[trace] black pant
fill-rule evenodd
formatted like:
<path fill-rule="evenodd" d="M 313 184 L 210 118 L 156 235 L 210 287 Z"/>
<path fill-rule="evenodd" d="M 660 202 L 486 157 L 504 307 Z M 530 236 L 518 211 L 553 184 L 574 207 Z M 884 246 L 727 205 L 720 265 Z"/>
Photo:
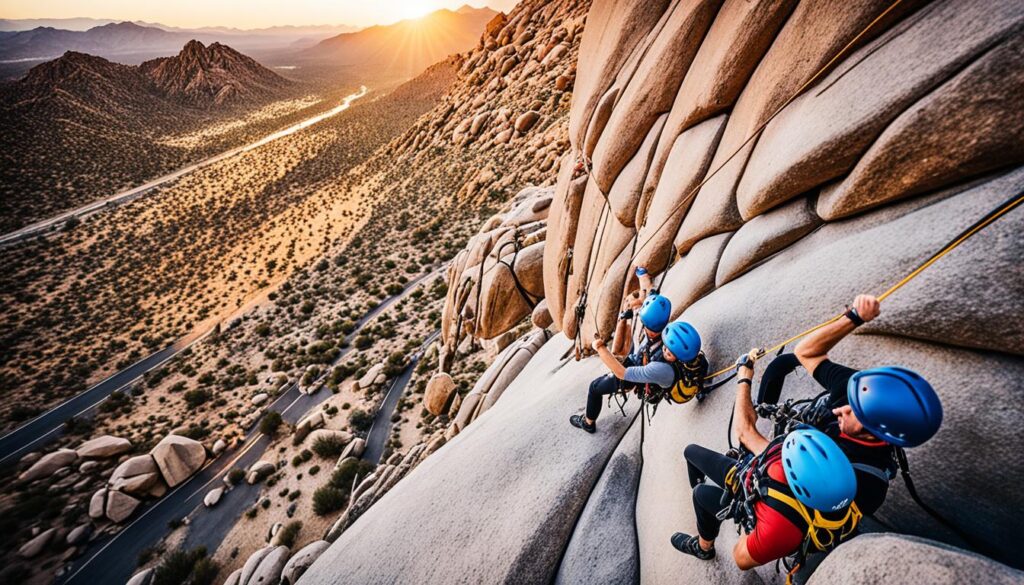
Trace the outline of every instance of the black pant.
<path fill-rule="evenodd" d="M 775 357 L 769 364 L 762 375 L 757 397 L 756 404 L 778 404 L 786 377 L 800 365 L 798 358 L 792 352 Z"/>
<path fill-rule="evenodd" d="M 724 491 L 725 478 L 731 468 L 737 464 L 736 460 L 698 445 L 690 444 L 685 448 L 684 453 L 690 484 L 693 489 L 692 495 L 697 523 L 698 534 L 705 540 L 712 541 L 718 536 L 721 523 L 715 515 L 722 509 L 721 501 Z M 709 480 L 718 485 L 710 485 L 704 480 Z"/>
<path fill-rule="evenodd" d="M 586 418 L 592 421 L 596 421 L 601 412 L 603 404 L 604 397 L 618 392 L 620 388 L 628 390 L 634 389 L 636 385 L 631 383 L 619 380 L 614 375 L 608 374 L 593 380 L 590 385 L 588 393 L 586 411 Z"/>

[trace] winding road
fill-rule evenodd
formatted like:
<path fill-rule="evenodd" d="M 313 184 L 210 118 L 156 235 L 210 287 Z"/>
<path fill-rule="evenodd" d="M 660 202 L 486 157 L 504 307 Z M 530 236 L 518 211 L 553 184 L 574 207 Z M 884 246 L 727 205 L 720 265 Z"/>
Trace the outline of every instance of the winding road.
<path fill-rule="evenodd" d="M 259 460 L 271 442 L 271 438 L 261 433 L 254 427 L 247 434 L 242 444 L 207 462 L 202 469 L 162 498 L 141 508 L 134 520 L 117 533 L 92 542 L 84 554 L 74 561 L 66 575 L 56 581 L 63 584 L 125 583 L 135 571 L 139 555 L 146 549 L 155 545 L 168 533 L 168 522 L 180 520 L 202 505 L 204 495 L 220 482 L 225 473 L 233 468 L 246 468 Z M 218 505 L 194 515 L 184 545 L 187 549 L 205 545 L 210 552 L 214 551 L 240 517 L 254 502 L 261 489 L 261 484 L 251 486 L 243 482 L 226 493 Z M 297 383 L 293 383 L 267 407 L 280 413 L 286 422 L 293 424 L 333 395 L 323 389 L 311 395 L 300 393 Z M 421 276 L 408 283 L 403 291 L 386 299 L 359 319 L 355 329 L 344 338 L 351 343 L 365 325 L 390 306 L 410 293 L 420 284 L 443 273 L 443 267 Z M 400 387 L 393 383 L 385 400 L 393 409 L 422 352 L 422 348 L 398 378 L 406 380 Z M 332 368 L 352 350 L 346 346 L 311 387 L 319 386 Z M 437 336 L 436 332 L 423 343 L 423 349 Z M 384 431 L 386 437 L 391 424 L 389 420 Z"/>
<path fill-rule="evenodd" d="M 178 179 L 199 169 L 257 148 L 273 141 L 294 133 L 347 110 L 355 100 L 365 96 L 369 91 L 366 86 L 361 86 L 360 91 L 346 96 L 339 105 L 329 110 L 266 136 L 256 141 L 224 152 L 152 180 L 144 184 L 98 200 L 0 236 L 0 247 L 11 244 L 60 227 L 67 221 L 73 218 L 81 219 L 115 206 L 129 202 L 146 194 L 154 188 Z"/>

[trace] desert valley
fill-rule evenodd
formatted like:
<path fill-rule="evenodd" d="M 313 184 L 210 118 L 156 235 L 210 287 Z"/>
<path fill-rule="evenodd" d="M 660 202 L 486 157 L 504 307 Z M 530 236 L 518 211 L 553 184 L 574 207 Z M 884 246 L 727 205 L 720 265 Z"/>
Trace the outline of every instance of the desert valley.
<path fill-rule="evenodd" d="M 455 5 L 369 26 L 329 23 L 246 28 L 169 26 L 138 19 L 0 19 L 0 533 L 0 582 L 37 584 L 602 583 L 783 583 L 770 566 L 740 572 L 729 553 L 738 537 L 729 524 L 711 564 L 678 553 L 668 537 L 694 520 L 683 448 L 693 442 L 732 448 L 735 356 L 804 331 L 771 351 L 779 356 L 859 294 L 886 291 L 883 314 L 836 348 L 837 360 L 865 369 L 877 362 L 911 364 L 934 384 L 946 415 L 935 441 L 908 451 L 929 512 L 894 478 L 887 503 L 861 523 L 865 533 L 794 571 L 799 583 L 961 582 L 1024 583 L 1015 527 L 1021 515 L 1012 460 L 1024 438 L 1012 422 L 1023 412 L 1015 377 L 1023 371 L 1021 222 L 1024 110 L 1015 96 L 1024 79 L 1024 10 L 1014 2 L 819 2 L 522 0 L 509 7 Z M 608 371 L 597 347 L 645 326 L 622 309 L 642 285 L 647 269 L 677 319 L 697 326 L 713 380 L 726 388 L 686 404 L 608 400 L 596 435 L 568 424 L 587 400 L 589 381 Z M 785 392 L 805 399 L 818 393 L 813 377 L 801 372 Z M 978 409 L 963 390 L 993 393 L 992 408 Z M 944 480 L 935 471 L 948 461 L 960 469 Z"/>

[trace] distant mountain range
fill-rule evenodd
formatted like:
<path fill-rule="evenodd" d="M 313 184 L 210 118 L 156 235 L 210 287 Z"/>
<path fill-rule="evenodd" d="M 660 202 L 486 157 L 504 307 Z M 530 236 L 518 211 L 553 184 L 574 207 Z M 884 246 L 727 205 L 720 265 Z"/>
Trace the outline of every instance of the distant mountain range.
<path fill-rule="evenodd" d="M 296 44 L 309 46 L 326 37 L 358 29 L 346 26 L 318 26 L 298 27 L 286 26 L 252 30 L 217 28 L 184 29 L 149 23 L 115 22 L 91 27 L 84 31 L 42 26 L 26 30 L 0 32 L 0 61 L 54 58 L 69 50 L 110 58 L 128 54 L 145 53 L 152 55 L 176 50 L 193 38 L 206 43 L 223 42 L 243 50 L 285 48 L 294 48 Z"/>
<path fill-rule="evenodd" d="M 389 25 L 374 26 L 356 32 L 340 34 L 322 41 L 301 53 L 301 57 L 310 59 L 329 60 L 338 65 L 371 66 L 410 76 L 415 75 L 452 54 L 467 51 L 477 45 L 487 24 L 499 13 L 488 8 L 475 8 L 464 6 L 455 11 L 445 9 L 436 11 L 418 19 L 405 20 Z"/>

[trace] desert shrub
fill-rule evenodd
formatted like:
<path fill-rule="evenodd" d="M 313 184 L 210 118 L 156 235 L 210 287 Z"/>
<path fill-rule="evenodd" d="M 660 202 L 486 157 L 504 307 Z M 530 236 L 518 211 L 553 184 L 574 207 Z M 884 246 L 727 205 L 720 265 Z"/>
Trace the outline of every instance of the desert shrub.
<path fill-rule="evenodd" d="M 325 435 L 317 438 L 311 445 L 312 451 L 322 458 L 330 458 L 339 456 L 345 448 L 346 444 L 341 437 L 334 435 Z"/>
<path fill-rule="evenodd" d="M 374 465 L 366 461 L 355 459 L 345 459 L 332 474 L 328 484 L 343 491 L 346 495 L 350 493 L 353 487 L 353 480 L 358 476 L 361 480 L 368 476 L 374 470 Z"/>
<path fill-rule="evenodd" d="M 240 483 L 244 478 L 245 474 L 244 470 L 238 468 L 234 468 L 229 471 L 227 476 L 228 480 L 232 485 L 236 485 Z"/>
<path fill-rule="evenodd" d="M 183 397 L 189 409 L 193 409 L 209 401 L 213 396 L 212 390 L 204 389 L 194 389 L 196 390 L 191 390 L 184 393 Z"/>
<path fill-rule="evenodd" d="M 369 430 L 373 422 L 373 416 L 367 412 L 361 409 L 353 409 L 349 416 L 349 422 L 352 428 L 358 431 L 365 432 Z"/>
<path fill-rule="evenodd" d="M 323 516 L 339 510 L 345 505 L 346 495 L 343 491 L 331 485 L 324 485 L 317 489 L 313 495 L 313 512 L 319 516 Z"/>
<path fill-rule="evenodd" d="M 309 475 L 311 476 L 315 476 L 320 470 L 321 469 L 319 465 L 313 465 L 308 471 Z"/>
<path fill-rule="evenodd" d="M 303 525 L 301 521 L 292 521 L 283 527 L 278 535 L 279 544 L 290 548 L 295 544 L 298 535 L 301 530 Z"/>
<path fill-rule="evenodd" d="M 283 421 L 280 413 L 274 411 L 270 411 L 265 414 L 260 423 L 259 429 L 261 433 L 270 436 L 275 435 Z"/>
<path fill-rule="evenodd" d="M 190 551 L 175 550 L 164 557 L 155 569 L 151 585 L 182 585 L 186 583 L 193 585 L 209 585 L 213 583 L 219 568 L 217 564 L 207 557 L 206 547 L 199 547 Z"/>

